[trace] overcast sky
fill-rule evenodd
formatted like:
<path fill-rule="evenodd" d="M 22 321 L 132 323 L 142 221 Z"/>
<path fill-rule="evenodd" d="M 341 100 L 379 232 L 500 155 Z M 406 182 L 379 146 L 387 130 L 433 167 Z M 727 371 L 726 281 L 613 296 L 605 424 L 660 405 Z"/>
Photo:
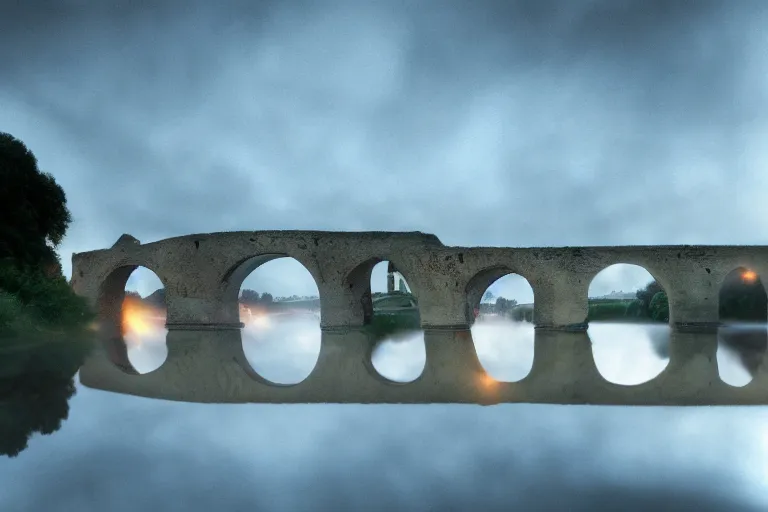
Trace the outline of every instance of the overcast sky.
<path fill-rule="evenodd" d="M 761 0 L 695 1 L 396 1 L 169 1 L 146 3 L 37 0 L 5 3 L 0 21 L 0 128 L 24 140 L 66 190 L 74 221 L 60 251 L 69 276 L 71 252 L 109 247 L 124 232 L 145 242 L 197 232 L 270 229 L 417 230 L 436 234 L 445 244 L 511 246 L 610 244 L 765 244 L 768 225 L 768 160 L 764 143 L 768 122 L 768 34 L 765 30 L 768 4 Z M 253 287 L 278 287 L 277 295 L 312 293 L 311 279 L 278 262 L 271 266 L 284 272 L 278 281 L 258 281 Z M 645 275 L 613 279 L 600 293 L 644 284 Z"/>

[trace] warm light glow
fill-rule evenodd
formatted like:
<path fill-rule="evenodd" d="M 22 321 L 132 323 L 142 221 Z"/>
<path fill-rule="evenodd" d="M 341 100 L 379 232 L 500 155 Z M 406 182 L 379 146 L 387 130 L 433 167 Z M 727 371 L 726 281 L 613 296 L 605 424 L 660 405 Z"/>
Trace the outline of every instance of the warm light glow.
<path fill-rule="evenodd" d="M 745 270 L 742 274 L 742 280 L 746 283 L 752 283 L 756 281 L 757 277 L 757 273 L 751 270 Z"/>
<path fill-rule="evenodd" d="M 251 324 L 257 327 L 262 328 L 266 328 L 270 326 L 271 322 L 269 316 L 265 314 L 258 314 L 252 316 Z"/>
<path fill-rule="evenodd" d="M 484 387 L 491 387 L 496 386 L 497 382 L 494 378 L 487 374 L 482 377 L 482 383 Z"/>
<path fill-rule="evenodd" d="M 123 301 L 122 316 L 122 322 L 125 335 L 130 337 L 132 342 L 137 345 L 141 345 L 143 337 L 146 337 L 156 332 L 165 320 L 163 313 L 133 297 L 128 297 Z"/>
<path fill-rule="evenodd" d="M 243 304 L 240 304 L 239 307 L 240 317 L 242 322 L 244 323 L 248 323 L 252 320 L 253 316 L 251 309 Z"/>

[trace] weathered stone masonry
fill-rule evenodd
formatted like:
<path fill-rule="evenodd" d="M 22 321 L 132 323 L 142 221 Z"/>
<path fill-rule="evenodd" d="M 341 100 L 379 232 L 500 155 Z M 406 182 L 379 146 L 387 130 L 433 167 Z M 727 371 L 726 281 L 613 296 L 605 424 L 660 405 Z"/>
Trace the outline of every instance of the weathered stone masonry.
<path fill-rule="evenodd" d="M 421 233 L 366 232 L 258 231 L 190 235 L 144 244 L 125 234 L 112 248 L 73 255 L 72 287 L 99 309 L 107 350 L 96 354 L 81 370 L 81 381 L 95 387 L 171 399 L 205 401 L 255 401 L 418 402 L 425 401 L 462 402 L 536 401 L 566 403 L 768 403 L 768 387 L 762 372 L 746 388 L 732 388 L 719 381 L 715 359 L 719 288 L 728 273 L 742 266 L 768 276 L 768 246 L 658 246 L 519 248 L 446 247 L 435 236 Z M 241 284 L 248 274 L 264 262 L 288 255 L 303 264 L 315 279 L 320 293 L 323 346 L 316 370 L 302 383 L 289 387 L 272 385 L 250 370 L 238 345 L 240 327 L 238 297 Z M 587 290 L 594 275 L 615 263 L 637 264 L 647 269 L 668 293 L 673 334 L 670 365 L 658 378 L 639 386 L 621 386 L 605 382 L 595 368 L 586 331 Z M 519 383 L 495 383 L 492 390 L 486 384 L 468 331 L 473 309 L 489 284 L 512 271 L 526 278 L 534 290 L 536 353 L 531 374 Z M 421 379 L 406 385 L 389 383 L 370 368 L 367 341 L 356 334 L 370 317 L 370 274 L 375 263 L 389 259 L 403 273 L 418 299 L 427 346 L 427 365 Z M 138 265 L 154 270 L 166 287 L 169 358 L 159 370 L 146 375 L 135 375 L 117 338 L 125 282 Z M 200 390 L 206 374 L 211 379 L 205 392 Z M 237 360 L 237 370 L 228 367 Z"/>

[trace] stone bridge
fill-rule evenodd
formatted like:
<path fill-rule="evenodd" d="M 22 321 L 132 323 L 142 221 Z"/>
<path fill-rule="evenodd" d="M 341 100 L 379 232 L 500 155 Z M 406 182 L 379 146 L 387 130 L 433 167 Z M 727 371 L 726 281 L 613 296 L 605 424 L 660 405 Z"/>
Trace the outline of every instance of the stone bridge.
<path fill-rule="evenodd" d="M 716 361 L 719 288 L 727 274 L 740 267 L 768 276 L 768 246 L 649 246 L 505 248 L 444 246 L 436 236 L 422 233 L 370 232 L 260 231 L 195 234 L 144 244 L 124 234 L 112 248 L 73 255 L 72 286 L 77 293 L 87 298 L 99 312 L 103 344 L 80 370 L 81 383 L 90 387 L 165 399 L 206 402 L 298 402 L 413 403 L 458 402 L 481 403 L 518 402 L 671 405 L 768 403 L 768 373 L 762 367 L 751 383 L 738 389 L 720 381 Z M 251 370 L 242 352 L 238 300 L 241 283 L 258 265 L 286 255 L 304 264 L 318 285 L 321 311 L 322 345 L 318 363 L 309 377 L 299 384 L 287 386 L 271 383 Z M 637 264 L 647 269 L 668 293 L 672 336 L 670 363 L 661 375 L 642 385 L 626 386 L 606 382 L 596 370 L 587 333 L 588 285 L 598 272 L 615 263 Z M 524 380 L 512 383 L 496 382 L 489 378 L 478 361 L 469 329 L 475 308 L 490 283 L 511 272 L 524 276 L 533 288 L 536 335 L 533 369 Z M 372 318 L 370 275 L 375 263 L 390 260 L 405 277 L 419 302 L 427 352 L 425 371 L 414 383 L 393 383 L 377 374 L 370 361 L 373 344 L 362 329 Z M 158 370 L 140 376 L 130 365 L 121 335 L 120 312 L 126 280 L 138 265 L 154 271 L 166 287 L 168 359 Z"/>

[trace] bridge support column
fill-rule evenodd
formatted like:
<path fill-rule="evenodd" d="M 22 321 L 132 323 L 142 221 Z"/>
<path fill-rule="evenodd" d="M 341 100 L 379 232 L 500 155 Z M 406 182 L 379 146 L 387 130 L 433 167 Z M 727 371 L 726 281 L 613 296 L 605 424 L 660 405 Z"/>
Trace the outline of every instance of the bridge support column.
<path fill-rule="evenodd" d="M 587 274 L 564 271 L 554 272 L 532 279 L 531 284 L 534 291 L 534 322 L 537 330 L 572 331 L 579 332 L 586 331 L 587 327 L 588 303 L 588 290 L 590 279 Z"/>
<path fill-rule="evenodd" d="M 356 329 L 362 328 L 370 319 L 373 314 L 370 293 L 370 286 L 365 282 L 352 281 L 351 286 L 344 286 L 339 283 L 318 283 L 321 311 L 321 329 L 329 331 Z"/>
<path fill-rule="evenodd" d="M 698 267 L 679 271 L 667 292 L 669 304 L 671 336 L 670 341 L 670 357 L 663 388 L 674 394 L 677 401 L 683 400 L 687 403 L 708 403 L 723 385 L 720 379 L 716 355 L 718 342 L 719 316 L 718 305 L 719 283 L 724 276 Z"/>
<path fill-rule="evenodd" d="M 200 294 L 196 296 L 179 296 L 168 290 L 166 297 L 167 311 L 166 328 L 170 330 L 191 330 L 195 331 L 210 330 L 224 330 L 239 329 L 245 326 L 239 319 L 239 304 L 237 300 L 229 300 L 218 294 Z"/>
<path fill-rule="evenodd" d="M 468 329 L 470 325 L 469 306 L 467 300 L 467 295 L 465 291 L 452 288 L 447 284 L 443 286 L 439 286 L 434 289 L 428 289 L 421 291 L 418 299 L 422 326 L 424 330 L 449 331 L 460 331 Z"/>
<path fill-rule="evenodd" d="M 716 332 L 720 324 L 719 319 L 719 284 L 724 276 L 712 274 L 698 275 L 701 274 L 693 269 L 677 276 L 671 290 L 667 290 L 670 315 L 670 327 L 677 332 L 690 332 L 694 333 Z"/>

